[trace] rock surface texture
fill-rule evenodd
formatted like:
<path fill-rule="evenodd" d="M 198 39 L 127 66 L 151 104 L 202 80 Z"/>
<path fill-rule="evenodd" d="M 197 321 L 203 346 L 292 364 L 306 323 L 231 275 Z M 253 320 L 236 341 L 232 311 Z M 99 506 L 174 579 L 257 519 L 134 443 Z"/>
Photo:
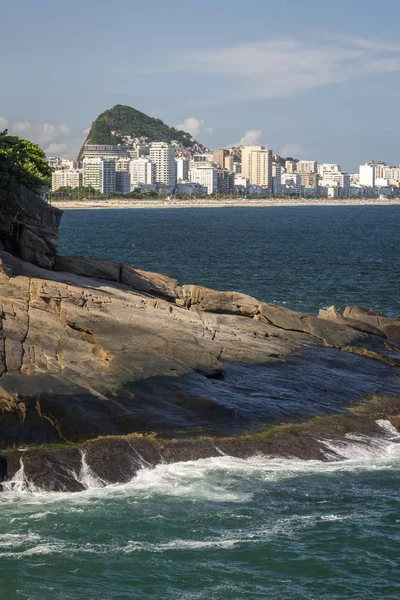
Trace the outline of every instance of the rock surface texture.
<path fill-rule="evenodd" d="M 6 206 L 0 206 L 0 243 L 7 251 L 19 257 L 23 260 L 47 268 L 53 267 L 58 245 L 58 229 L 62 214 L 61 210 L 50 206 L 21 184 L 13 183 Z"/>
<path fill-rule="evenodd" d="M 195 285 L 179 285 L 176 280 L 119 263 L 86 258 L 57 256 L 53 270 L 43 269 L 0 250 L 0 426 L 1 469 L 9 479 L 23 467 L 30 480 L 47 489 L 79 491 L 83 485 L 76 475 L 82 467 L 82 445 L 89 467 L 103 482 L 125 481 L 141 464 L 213 455 L 221 451 L 244 457 L 256 451 L 289 453 L 287 443 L 270 444 L 271 440 L 242 437 L 274 424 L 325 415 L 342 414 L 348 406 L 373 395 L 399 397 L 399 323 L 359 308 L 348 308 L 342 315 L 332 308 L 317 317 L 305 315 L 234 292 L 219 292 Z M 319 457 L 318 449 L 311 435 L 291 442 L 293 456 Z M 49 443 L 59 445 L 59 449 L 38 449 L 20 453 L 15 448 Z M 212 441 L 201 440 L 201 435 L 221 440 L 218 451 Z"/>

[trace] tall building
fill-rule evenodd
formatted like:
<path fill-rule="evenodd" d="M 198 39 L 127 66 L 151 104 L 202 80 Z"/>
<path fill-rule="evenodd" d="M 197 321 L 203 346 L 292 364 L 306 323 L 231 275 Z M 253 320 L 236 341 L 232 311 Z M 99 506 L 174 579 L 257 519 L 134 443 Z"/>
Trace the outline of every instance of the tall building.
<path fill-rule="evenodd" d="M 225 169 L 230 173 L 234 172 L 234 159 L 229 150 L 225 149 L 221 149 L 213 152 L 212 162 L 220 169 Z"/>
<path fill-rule="evenodd" d="M 217 169 L 213 166 L 206 163 L 204 164 L 199 163 L 197 166 L 193 166 L 190 168 L 189 175 L 190 182 L 197 183 L 207 188 L 207 192 L 209 195 L 217 192 Z"/>
<path fill-rule="evenodd" d="M 296 173 L 297 171 L 297 161 L 291 160 L 286 160 L 285 163 L 285 169 L 287 173 Z"/>
<path fill-rule="evenodd" d="M 265 187 L 272 188 L 272 150 L 269 150 L 261 146 L 246 146 L 242 148 L 242 176 L 250 181 L 250 184 Z"/>
<path fill-rule="evenodd" d="M 360 185 L 366 187 L 372 187 L 372 189 L 375 185 L 375 171 L 374 167 L 367 164 L 360 166 L 359 171 L 360 176 L 359 181 Z"/>
<path fill-rule="evenodd" d="M 383 168 L 382 178 L 397 182 L 400 182 L 400 167 L 399 167 L 388 166 Z"/>
<path fill-rule="evenodd" d="M 300 173 L 301 181 L 301 185 L 304 187 L 312 188 L 316 189 L 318 187 L 318 183 L 319 175 L 316 173 Z"/>
<path fill-rule="evenodd" d="M 316 173 L 317 173 L 317 162 L 315 161 L 309 161 L 299 160 L 297 163 L 297 172 L 301 174 Z"/>
<path fill-rule="evenodd" d="M 129 172 L 130 166 L 131 158 L 119 158 L 116 162 L 116 171 L 119 172 Z"/>
<path fill-rule="evenodd" d="M 230 172 L 226 169 L 217 169 L 217 192 L 222 195 L 229 195 L 234 192 L 235 180 L 235 173 Z"/>
<path fill-rule="evenodd" d="M 92 187 L 102 193 L 106 194 L 116 191 L 116 163 L 115 159 L 99 158 L 85 158 L 83 161 L 83 185 L 86 187 Z"/>
<path fill-rule="evenodd" d="M 189 159 L 182 157 L 181 157 L 174 159 L 176 160 L 177 172 L 177 181 L 180 182 L 184 181 L 188 181 L 189 175 Z"/>
<path fill-rule="evenodd" d="M 116 192 L 120 192 L 123 196 L 131 191 L 130 179 L 130 175 L 129 171 L 125 171 L 121 170 L 120 171 L 116 171 Z"/>
<path fill-rule="evenodd" d="M 82 169 L 63 169 L 52 172 L 52 191 L 57 191 L 61 187 L 66 187 L 77 188 L 82 186 L 83 180 Z"/>
<path fill-rule="evenodd" d="M 375 178 L 384 178 L 384 171 L 387 166 L 385 162 L 381 161 L 370 161 L 368 164 L 369 166 L 374 167 L 375 171 Z"/>
<path fill-rule="evenodd" d="M 130 162 L 130 184 L 132 189 L 139 185 L 151 185 L 156 183 L 156 166 L 153 162 L 148 159 L 144 158 L 140 158 L 134 159 Z"/>
<path fill-rule="evenodd" d="M 169 186 L 175 185 L 177 180 L 176 171 L 175 150 L 166 143 L 160 142 L 150 144 L 150 160 L 156 165 L 156 183 Z"/>
<path fill-rule="evenodd" d="M 301 181 L 301 174 L 297 173 L 281 173 L 281 193 L 295 194 L 300 196 L 302 190 Z"/>
<path fill-rule="evenodd" d="M 341 172 L 341 168 L 339 164 L 329 164 L 326 163 L 318 165 L 318 173 L 321 179 L 325 179 L 326 178 L 333 173 L 339 173 Z"/>

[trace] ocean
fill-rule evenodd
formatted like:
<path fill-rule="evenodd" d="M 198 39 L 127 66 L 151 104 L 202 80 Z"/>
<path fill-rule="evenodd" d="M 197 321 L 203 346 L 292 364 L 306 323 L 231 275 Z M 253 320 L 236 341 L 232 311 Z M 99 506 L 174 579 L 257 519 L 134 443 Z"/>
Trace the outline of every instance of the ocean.
<path fill-rule="evenodd" d="M 149 468 L 144 462 L 138 476 L 128 484 L 106 486 L 84 470 L 80 476 L 87 489 L 79 494 L 44 493 L 27 487 L 22 478 L 0 496 L 0 598 L 6 600 L 131 600 L 234 600 L 244 599 L 287 600 L 397 600 L 400 596 L 400 515 L 399 496 L 400 436 L 387 421 L 380 421 L 380 437 L 352 436 L 341 442 L 324 440 L 327 462 L 256 456 L 244 461 L 221 454 L 218 458 Z M 222 290 L 235 290 L 297 310 L 313 313 L 326 306 L 366 305 L 392 317 L 400 315 L 400 206 L 375 206 L 313 207 L 139 209 L 66 211 L 62 221 L 60 253 L 80 254 L 125 261 L 141 268 L 174 276 L 182 283 L 196 283 Z"/>

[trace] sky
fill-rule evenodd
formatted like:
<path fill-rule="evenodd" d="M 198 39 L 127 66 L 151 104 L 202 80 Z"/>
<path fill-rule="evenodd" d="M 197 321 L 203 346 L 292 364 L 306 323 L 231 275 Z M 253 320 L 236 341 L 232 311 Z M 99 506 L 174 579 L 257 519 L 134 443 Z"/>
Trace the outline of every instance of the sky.
<path fill-rule="evenodd" d="M 265 145 L 281 155 L 339 164 L 350 173 L 365 161 L 381 159 L 390 164 L 400 164 L 400 39 L 398 33 L 400 1 L 388 0 L 381 6 L 374 0 L 337 0 L 333 3 L 320 0 L 79 0 L 0 0 L 0 128 L 39 143 L 48 154 L 75 157 L 89 127 L 97 115 L 116 104 L 126 104 L 188 131 L 211 150 L 240 143 Z"/>

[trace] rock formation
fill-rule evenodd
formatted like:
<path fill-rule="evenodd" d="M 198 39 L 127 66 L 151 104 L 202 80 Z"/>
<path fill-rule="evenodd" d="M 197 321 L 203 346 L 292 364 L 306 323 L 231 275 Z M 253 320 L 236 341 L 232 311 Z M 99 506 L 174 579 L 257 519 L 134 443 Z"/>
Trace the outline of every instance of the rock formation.
<path fill-rule="evenodd" d="M 25 261 L 47 268 L 53 267 L 58 245 L 58 229 L 62 214 L 61 210 L 51 207 L 22 185 L 17 183 L 11 183 L 6 206 L 0 206 L 0 244 L 9 252 Z"/>
<path fill-rule="evenodd" d="M 258 450 L 310 458 L 321 455 L 312 433 L 293 427 L 286 438 L 263 436 L 272 426 L 324 415 L 342 415 L 340 433 L 351 430 L 355 420 L 345 416 L 358 402 L 385 397 L 373 414 L 395 419 L 399 389 L 398 368 L 400 364 L 399 323 L 360 308 L 347 308 L 342 315 L 333 308 L 315 317 L 285 309 L 236 292 L 219 292 L 195 285 L 179 285 L 176 280 L 117 262 L 78 257 L 54 256 L 56 245 L 48 241 L 58 228 L 58 213 L 44 211 L 48 229 L 47 250 L 33 242 L 25 246 L 20 240 L 15 248 L 6 236 L 7 251 L 0 251 L 0 470 L 9 480 L 22 466 L 31 481 L 47 489 L 83 489 L 77 474 L 82 465 L 82 448 L 88 468 L 104 481 L 126 481 L 142 464 L 214 455 L 221 451 L 244 457 Z M 15 449 L 54 443 L 59 448 L 30 449 L 22 453 Z M 375 421 L 372 417 L 361 426 L 373 431 Z"/>

